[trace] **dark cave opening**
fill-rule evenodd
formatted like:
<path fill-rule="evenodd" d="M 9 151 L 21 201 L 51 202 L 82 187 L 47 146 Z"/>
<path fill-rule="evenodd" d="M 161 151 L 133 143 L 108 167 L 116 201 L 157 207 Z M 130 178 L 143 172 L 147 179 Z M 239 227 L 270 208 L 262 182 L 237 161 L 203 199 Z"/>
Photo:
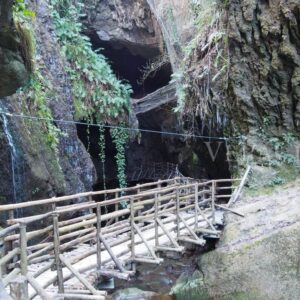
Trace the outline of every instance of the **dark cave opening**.
<path fill-rule="evenodd" d="M 115 74 L 117 74 L 118 78 L 129 82 L 133 90 L 132 98 L 139 99 L 149 94 L 166 85 L 170 82 L 172 73 L 172 68 L 170 63 L 163 64 L 157 71 L 152 73 L 142 84 L 141 81 L 143 70 L 151 61 L 160 55 L 159 49 L 151 49 L 151 50 L 144 48 L 135 49 L 135 53 L 132 48 L 130 48 L 115 42 L 108 42 L 102 41 L 98 38 L 97 34 L 93 32 L 89 34 L 94 49 L 102 49 L 101 52 L 107 59 L 111 66 Z"/>
<path fill-rule="evenodd" d="M 178 166 L 178 171 L 184 176 L 202 179 L 214 179 L 231 178 L 227 156 L 227 149 L 225 141 L 208 140 L 200 138 L 187 138 L 180 136 L 165 134 L 142 133 L 140 142 L 131 143 L 127 151 L 128 155 L 128 173 L 134 172 L 136 166 L 147 164 L 147 162 L 164 163 L 168 162 Z M 176 115 L 173 110 L 173 107 L 167 105 L 162 107 L 138 116 L 140 129 L 154 130 L 161 132 L 182 132 Z M 208 130 L 203 132 L 203 135 L 209 135 Z"/>
<path fill-rule="evenodd" d="M 153 130 L 159 133 L 153 133 L 143 132 L 134 140 L 129 141 L 126 150 L 126 173 L 128 186 L 151 181 L 182 175 L 189 177 L 204 179 L 211 179 L 230 178 L 229 164 L 226 160 L 226 144 L 222 143 L 195 138 L 187 139 L 181 136 L 166 135 L 159 132 L 183 132 L 182 127 L 177 115 L 174 111 L 174 103 L 161 106 L 148 112 L 137 115 L 139 129 Z M 102 48 L 101 53 L 107 58 L 118 77 L 129 82 L 133 88 L 133 98 L 141 98 L 168 84 L 171 78 L 172 70 L 171 65 L 167 64 L 156 72 L 154 76 L 147 79 L 142 86 L 137 83 L 142 75 L 141 70 L 150 60 L 159 55 L 159 49 L 150 49 L 128 46 L 115 42 L 106 42 L 100 41 L 96 33 L 88 33 L 91 39 L 94 49 Z M 79 137 L 90 154 L 97 173 L 97 181 L 94 185 L 94 190 L 100 190 L 118 187 L 117 168 L 115 159 L 116 149 L 111 137 L 109 128 L 105 130 L 106 150 L 105 154 L 106 158 L 104 168 L 99 156 L 100 151 L 99 142 L 99 128 L 91 126 L 88 130 L 87 125 L 78 125 L 77 128 Z M 209 129 L 201 135 L 212 135 Z"/>
<path fill-rule="evenodd" d="M 100 137 L 100 132 L 99 127 L 95 126 L 90 126 L 82 124 L 78 124 L 77 127 L 78 136 L 88 151 L 90 155 L 96 170 L 97 176 L 97 180 L 94 184 L 94 190 L 101 190 L 105 187 L 108 189 L 118 187 L 117 172 L 117 168 L 115 160 L 116 150 L 115 145 L 114 145 L 108 128 L 105 129 L 105 164 L 103 169 L 103 164 L 99 156 L 100 152 L 100 147 L 99 143 Z M 104 184 L 103 178 L 105 178 L 105 182 Z M 102 173 L 104 169 L 104 174 Z"/>

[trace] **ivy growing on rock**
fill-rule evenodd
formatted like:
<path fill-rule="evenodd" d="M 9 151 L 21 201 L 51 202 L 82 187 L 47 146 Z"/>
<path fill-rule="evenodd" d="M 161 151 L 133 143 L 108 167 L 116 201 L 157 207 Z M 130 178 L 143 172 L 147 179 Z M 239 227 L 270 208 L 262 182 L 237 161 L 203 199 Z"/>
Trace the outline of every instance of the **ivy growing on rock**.
<path fill-rule="evenodd" d="M 127 141 L 129 137 L 128 131 L 125 129 L 119 128 L 115 128 L 111 130 L 111 135 L 117 151 L 116 157 L 115 157 L 117 165 L 118 175 L 119 186 L 122 188 L 126 187 L 127 183 L 126 182 L 126 165 L 125 148 Z M 124 202 L 123 201 L 122 206 L 126 206 L 127 204 L 128 203 Z"/>
<path fill-rule="evenodd" d="M 21 88 L 18 92 L 18 97 L 22 103 L 22 111 L 29 114 L 33 114 L 41 119 L 40 126 L 43 132 L 43 138 L 46 144 L 57 154 L 58 151 L 59 135 L 63 133 L 56 127 L 52 121 L 53 117 L 52 112 L 48 105 L 48 101 L 51 97 L 52 91 L 52 87 L 50 83 L 46 81 L 42 73 L 42 68 L 41 64 L 36 62 L 36 37 L 33 29 L 32 20 L 35 16 L 34 12 L 28 9 L 23 0 L 16 0 L 14 6 L 14 21 L 19 38 L 20 38 L 22 47 L 21 52 L 27 68 L 30 73 L 30 79 L 27 85 Z"/>
<path fill-rule="evenodd" d="M 92 115 L 98 120 L 104 120 L 108 121 L 117 118 L 127 110 L 129 106 L 130 95 L 132 91 L 130 85 L 119 80 L 113 72 L 105 57 L 98 51 L 93 51 L 90 39 L 82 33 L 84 28 L 80 18 L 83 17 L 82 10 L 84 5 L 81 1 L 59 0 L 51 0 L 52 8 L 52 14 L 63 55 L 65 56 L 69 63 L 67 70 L 70 76 L 72 86 L 77 119 L 78 118 L 86 119 Z"/>
<path fill-rule="evenodd" d="M 76 113 L 75 118 L 87 120 L 94 118 L 99 123 L 103 123 L 112 122 L 117 123 L 124 122 L 124 117 L 129 109 L 130 95 L 132 92 L 130 85 L 118 79 L 112 70 L 105 57 L 98 50 L 94 52 L 89 38 L 83 34 L 84 27 L 80 19 L 84 16 L 82 12 L 84 5 L 82 1 L 60 0 L 51 0 L 52 15 L 56 29 L 56 33 L 60 42 L 63 56 L 66 58 L 69 64 L 66 69 L 71 79 L 73 96 Z M 120 187 L 126 186 L 125 163 L 125 146 L 129 135 L 119 128 L 112 131 L 112 133 L 117 151 L 116 160 L 118 168 L 118 178 Z M 104 129 L 100 128 L 99 146 L 100 150 L 99 157 L 102 163 L 104 188 L 105 190 L 105 140 Z"/>
<path fill-rule="evenodd" d="M 106 146 L 105 133 L 105 129 L 104 127 L 100 127 L 99 130 L 99 140 L 98 142 L 100 151 L 99 152 L 99 157 L 102 164 L 102 170 L 103 186 L 104 191 L 106 188 L 106 182 L 105 163 L 106 159 L 105 152 Z"/>

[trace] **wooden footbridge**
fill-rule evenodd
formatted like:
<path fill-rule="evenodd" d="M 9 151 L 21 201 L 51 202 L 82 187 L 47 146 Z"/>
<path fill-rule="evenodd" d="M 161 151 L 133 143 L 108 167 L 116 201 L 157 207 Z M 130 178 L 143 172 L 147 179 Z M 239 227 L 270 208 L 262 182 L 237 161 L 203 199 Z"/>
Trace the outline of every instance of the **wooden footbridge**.
<path fill-rule="evenodd" d="M 41 299 L 105 299 L 106 291 L 98 290 L 94 283 L 106 277 L 115 277 L 129 281 L 135 273 L 137 263 L 159 264 L 164 260 L 159 256 L 163 252 L 184 252 L 186 244 L 204 245 L 206 236 L 218 238 L 223 224 L 222 215 L 224 210 L 241 215 L 228 206 L 239 197 L 250 169 L 249 168 L 242 179 L 213 180 L 204 182 L 188 178 L 177 178 L 139 185 L 128 188 L 84 193 L 42 200 L 0 206 L 0 213 L 3 220 L 7 219 L 7 227 L 0 231 L 1 249 L 0 267 L 1 271 L 1 280 L 12 298 L 18 300 Z M 22 209 L 25 218 L 14 218 L 16 211 Z"/>

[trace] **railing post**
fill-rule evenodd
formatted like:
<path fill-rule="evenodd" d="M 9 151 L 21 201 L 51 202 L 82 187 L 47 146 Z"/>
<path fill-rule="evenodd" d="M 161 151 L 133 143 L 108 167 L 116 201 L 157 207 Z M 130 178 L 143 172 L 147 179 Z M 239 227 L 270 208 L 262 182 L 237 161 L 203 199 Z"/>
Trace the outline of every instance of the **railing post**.
<path fill-rule="evenodd" d="M 213 199 L 211 199 L 212 215 L 212 222 L 214 226 L 216 222 L 215 221 L 215 203 L 216 187 L 216 183 L 213 179 L 212 184 L 212 193 L 211 198 Z"/>
<path fill-rule="evenodd" d="M 179 190 L 177 186 L 176 191 L 176 222 L 177 228 L 176 226 L 177 230 L 177 238 L 179 238 L 180 234 L 180 222 L 179 217 L 180 209 L 180 205 L 179 200 L 180 202 L 179 195 Z"/>
<path fill-rule="evenodd" d="M 97 235 L 96 239 L 97 243 L 97 268 L 99 272 L 101 268 L 101 242 L 100 238 L 101 230 L 101 205 L 99 204 L 97 204 Z"/>
<path fill-rule="evenodd" d="M 115 206 L 115 211 L 118 211 L 119 209 L 119 203 L 116 203 Z M 115 198 L 118 198 L 119 197 L 119 193 L 117 191 L 115 194 Z M 118 222 L 119 221 L 119 217 L 116 217 L 115 220 L 115 222 Z"/>
<path fill-rule="evenodd" d="M 155 247 L 158 247 L 159 246 L 158 233 L 158 220 L 157 222 L 158 216 L 158 195 L 159 194 L 155 193 L 155 215 L 154 219 L 155 225 Z"/>
<path fill-rule="evenodd" d="M 58 289 L 59 293 L 64 293 L 64 290 L 63 273 L 60 259 L 59 257 L 60 253 L 60 249 L 59 230 L 58 212 L 54 212 L 52 213 L 53 219 L 53 232 L 54 244 L 55 264 L 57 272 Z"/>
<path fill-rule="evenodd" d="M 133 261 L 135 258 L 135 241 L 134 224 L 134 198 L 132 197 L 130 197 L 130 213 L 131 231 L 131 257 Z"/>
<path fill-rule="evenodd" d="M 21 275 L 22 275 L 24 279 L 22 282 L 22 300 L 27 300 L 29 299 L 28 288 L 28 282 L 26 277 L 28 272 L 28 267 L 27 248 L 27 243 L 26 228 L 26 224 L 24 223 L 20 223 L 19 227 L 20 237 L 20 265 Z"/>
<path fill-rule="evenodd" d="M 196 183 L 195 186 L 195 200 L 194 198 L 195 202 L 194 204 L 195 206 L 194 205 L 195 209 L 194 207 L 195 211 L 195 229 L 199 228 L 198 227 L 198 183 Z"/>

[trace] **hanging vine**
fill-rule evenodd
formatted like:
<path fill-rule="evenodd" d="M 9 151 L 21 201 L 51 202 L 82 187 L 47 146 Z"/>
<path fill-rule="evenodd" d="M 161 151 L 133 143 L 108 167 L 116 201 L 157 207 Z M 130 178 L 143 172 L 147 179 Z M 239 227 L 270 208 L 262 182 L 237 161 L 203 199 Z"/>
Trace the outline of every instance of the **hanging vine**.
<path fill-rule="evenodd" d="M 90 138 L 91 134 L 90 129 L 90 120 L 88 120 L 88 124 L 86 128 L 87 142 L 87 151 L 89 154 L 90 150 Z"/>
<path fill-rule="evenodd" d="M 103 190 L 106 190 L 106 183 L 105 166 L 105 157 L 106 159 L 105 152 L 106 147 L 105 140 L 105 129 L 104 127 L 100 127 L 99 130 L 99 138 L 98 142 L 99 148 L 99 156 L 102 166 L 102 172 L 103 186 Z"/>
<path fill-rule="evenodd" d="M 119 185 L 120 188 L 124 188 L 127 186 L 126 173 L 126 164 L 125 149 L 129 136 L 128 132 L 124 129 L 120 128 L 115 128 L 110 131 L 112 132 L 111 133 L 112 139 L 117 151 L 117 153 L 115 157 L 117 165 L 118 174 L 117 174 Z M 120 204 L 124 207 L 128 206 L 126 201 L 125 201 Z M 123 125 L 125 124 L 121 124 L 121 126 Z"/>

